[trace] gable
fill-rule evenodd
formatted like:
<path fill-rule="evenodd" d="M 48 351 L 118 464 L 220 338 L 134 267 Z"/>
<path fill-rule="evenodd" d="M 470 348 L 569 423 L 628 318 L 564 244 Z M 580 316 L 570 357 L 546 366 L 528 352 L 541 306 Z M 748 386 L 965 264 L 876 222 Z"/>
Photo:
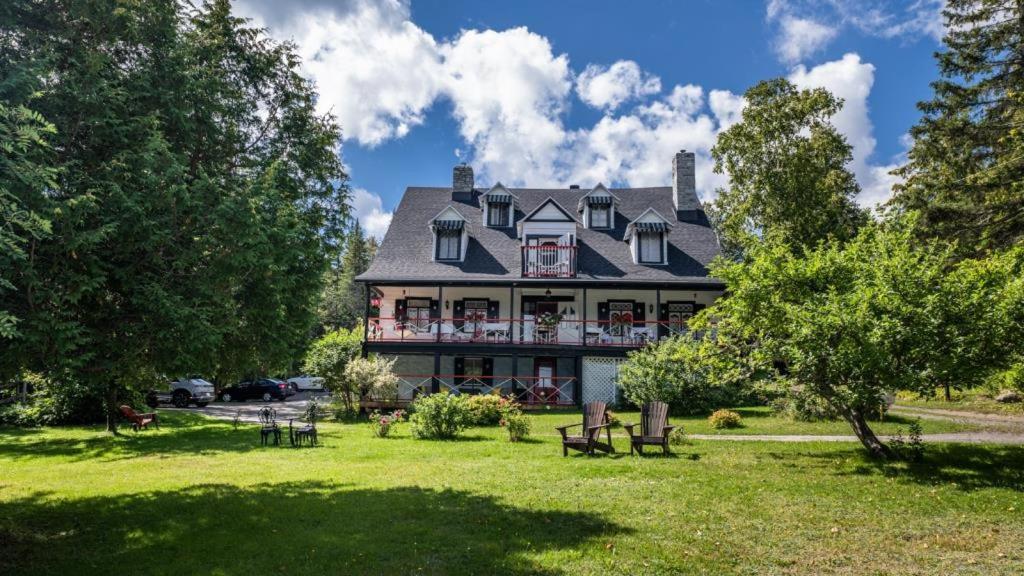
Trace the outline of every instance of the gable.
<path fill-rule="evenodd" d="M 523 219 L 527 221 L 554 222 L 575 222 L 575 219 L 552 199 L 548 199 Z"/>
<path fill-rule="evenodd" d="M 456 220 L 465 221 L 465 218 L 456 210 L 452 206 L 447 206 L 431 220 L 433 221 L 451 221 Z"/>

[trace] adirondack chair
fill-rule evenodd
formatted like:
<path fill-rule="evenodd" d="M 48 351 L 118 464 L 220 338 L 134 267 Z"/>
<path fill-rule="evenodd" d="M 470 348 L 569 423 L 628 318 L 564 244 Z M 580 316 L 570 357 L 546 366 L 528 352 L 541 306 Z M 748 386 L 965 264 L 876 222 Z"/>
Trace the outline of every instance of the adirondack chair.
<path fill-rule="evenodd" d="M 607 453 L 614 453 L 614 448 L 611 442 L 610 422 L 607 415 L 605 402 L 589 402 L 584 407 L 583 422 L 579 424 L 574 424 L 555 428 L 562 434 L 563 456 L 567 456 L 569 448 L 593 455 L 595 450 L 600 450 Z M 581 435 L 577 436 L 569 436 L 567 430 L 577 426 L 582 426 Z M 602 428 L 607 432 L 607 443 L 599 441 Z"/>
<path fill-rule="evenodd" d="M 132 429 L 136 432 L 146 428 L 151 422 L 157 428 L 159 428 L 158 418 L 156 413 L 138 413 L 130 407 L 126 405 L 121 405 L 120 411 L 124 417 L 131 423 Z"/>
<path fill-rule="evenodd" d="M 640 434 L 634 432 L 635 424 L 629 423 L 622 425 L 630 435 L 630 450 L 631 456 L 636 451 L 643 455 L 643 445 L 660 445 L 666 455 L 670 453 L 669 444 L 669 435 L 675 427 L 668 424 L 668 405 L 663 402 L 652 402 L 643 404 L 641 411 Z"/>

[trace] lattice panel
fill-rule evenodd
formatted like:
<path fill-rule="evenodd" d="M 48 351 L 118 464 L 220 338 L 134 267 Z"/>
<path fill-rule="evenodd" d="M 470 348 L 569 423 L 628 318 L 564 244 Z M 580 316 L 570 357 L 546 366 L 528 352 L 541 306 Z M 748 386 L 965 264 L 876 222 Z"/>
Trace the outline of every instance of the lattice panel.
<path fill-rule="evenodd" d="M 624 360 L 620 358 L 596 357 L 583 357 L 582 402 L 601 401 L 611 405 L 616 403 L 618 394 L 618 370 L 620 365 Z"/>

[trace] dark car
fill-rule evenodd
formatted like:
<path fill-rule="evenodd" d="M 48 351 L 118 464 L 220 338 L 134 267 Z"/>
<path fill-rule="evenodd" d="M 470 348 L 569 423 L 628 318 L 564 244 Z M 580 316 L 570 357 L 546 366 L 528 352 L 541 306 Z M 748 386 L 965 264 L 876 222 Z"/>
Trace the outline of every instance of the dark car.
<path fill-rule="evenodd" d="M 281 380 L 270 378 L 263 378 L 252 381 L 244 381 L 224 389 L 220 394 L 221 400 L 225 402 L 236 401 L 243 401 L 251 399 L 259 399 L 265 401 L 270 401 L 276 399 L 282 401 L 295 393 L 287 383 Z"/>

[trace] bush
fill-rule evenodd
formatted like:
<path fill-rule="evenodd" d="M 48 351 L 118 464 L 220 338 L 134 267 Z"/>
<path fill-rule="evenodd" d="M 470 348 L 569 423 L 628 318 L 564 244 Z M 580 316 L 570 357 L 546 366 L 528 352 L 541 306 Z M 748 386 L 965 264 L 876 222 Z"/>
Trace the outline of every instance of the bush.
<path fill-rule="evenodd" d="M 896 435 L 889 441 L 889 446 L 892 451 L 894 456 L 899 459 L 912 462 L 919 462 L 923 460 L 925 447 L 922 437 L 922 430 L 919 418 L 908 425 L 908 439 L 904 439 L 902 432 L 902 428 L 897 430 Z"/>
<path fill-rule="evenodd" d="M 346 411 L 353 411 L 359 386 L 352 386 L 351 381 L 346 378 L 346 369 L 349 363 L 358 357 L 361 347 L 362 331 L 357 329 L 340 329 L 326 334 L 312 343 L 304 361 L 303 369 L 309 373 L 324 378 L 324 388 L 343 401 L 346 405 Z"/>
<path fill-rule="evenodd" d="M 422 439 L 452 439 L 472 421 L 467 396 L 442 393 L 436 393 L 418 398 L 410 407 L 412 411 L 411 422 L 411 430 L 414 437 Z"/>
<path fill-rule="evenodd" d="M 507 404 L 508 401 L 497 395 L 489 394 L 487 395 L 475 395 L 469 397 L 468 402 L 471 424 L 479 426 L 494 426 L 499 424 L 502 417 L 503 404 Z"/>
<path fill-rule="evenodd" d="M 371 428 L 375 436 L 383 438 L 388 436 L 391 430 L 399 423 L 405 420 L 405 413 L 401 410 L 396 410 L 388 414 L 384 414 L 376 410 L 369 417 Z"/>
<path fill-rule="evenodd" d="M 501 419 L 501 425 L 507 429 L 510 442 L 516 442 L 524 438 L 529 435 L 531 427 L 531 422 L 528 416 L 520 412 L 516 412 L 508 414 Z"/>
<path fill-rule="evenodd" d="M 743 425 L 739 414 L 731 410 L 719 409 L 714 412 L 708 417 L 708 421 L 712 428 L 717 429 L 726 429 L 737 428 Z"/>
<path fill-rule="evenodd" d="M 717 406 L 732 405 L 736 399 L 737 387 L 727 384 L 716 383 L 710 376 L 707 368 L 708 364 L 701 357 L 701 344 L 690 337 L 681 336 L 671 338 L 630 353 L 627 361 L 620 366 L 619 381 L 625 399 L 637 406 L 653 401 L 667 402 L 673 414 L 695 414 L 705 412 Z"/>
<path fill-rule="evenodd" d="M 779 415 L 795 421 L 806 422 L 831 421 L 837 420 L 839 416 L 835 410 L 830 404 L 819 396 L 807 393 L 800 388 L 795 388 L 787 395 L 775 399 L 769 404 L 773 412 Z"/>
<path fill-rule="evenodd" d="M 683 427 L 677 425 L 675 429 L 672 430 L 669 437 L 669 443 L 672 445 L 685 445 L 690 443 L 684 431 Z"/>
<path fill-rule="evenodd" d="M 28 374 L 24 378 L 30 385 L 32 391 L 26 403 L 16 403 L 0 409 L 0 424 L 19 426 L 66 425 L 92 424 L 104 422 L 106 418 L 104 389 L 97 386 L 91 386 L 71 380 L 50 380 L 35 374 Z M 120 386 L 117 393 L 119 404 L 125 404 L 138 408 L 144 406 L 144 395 L 138 391 Z"/>
<path fill-rule="evenodd" d="M 398 377 L 392 372 L 396 359 L 387 359 L 380 356 L 374 356 L 370 358 L 356 358 L 350 361 L 346 367 L 344 375 L 346 389 L 356 391 L 362 397 L 366 397 L 378 402 L 390 403 L 396 401 L 398 394 Z"/>

